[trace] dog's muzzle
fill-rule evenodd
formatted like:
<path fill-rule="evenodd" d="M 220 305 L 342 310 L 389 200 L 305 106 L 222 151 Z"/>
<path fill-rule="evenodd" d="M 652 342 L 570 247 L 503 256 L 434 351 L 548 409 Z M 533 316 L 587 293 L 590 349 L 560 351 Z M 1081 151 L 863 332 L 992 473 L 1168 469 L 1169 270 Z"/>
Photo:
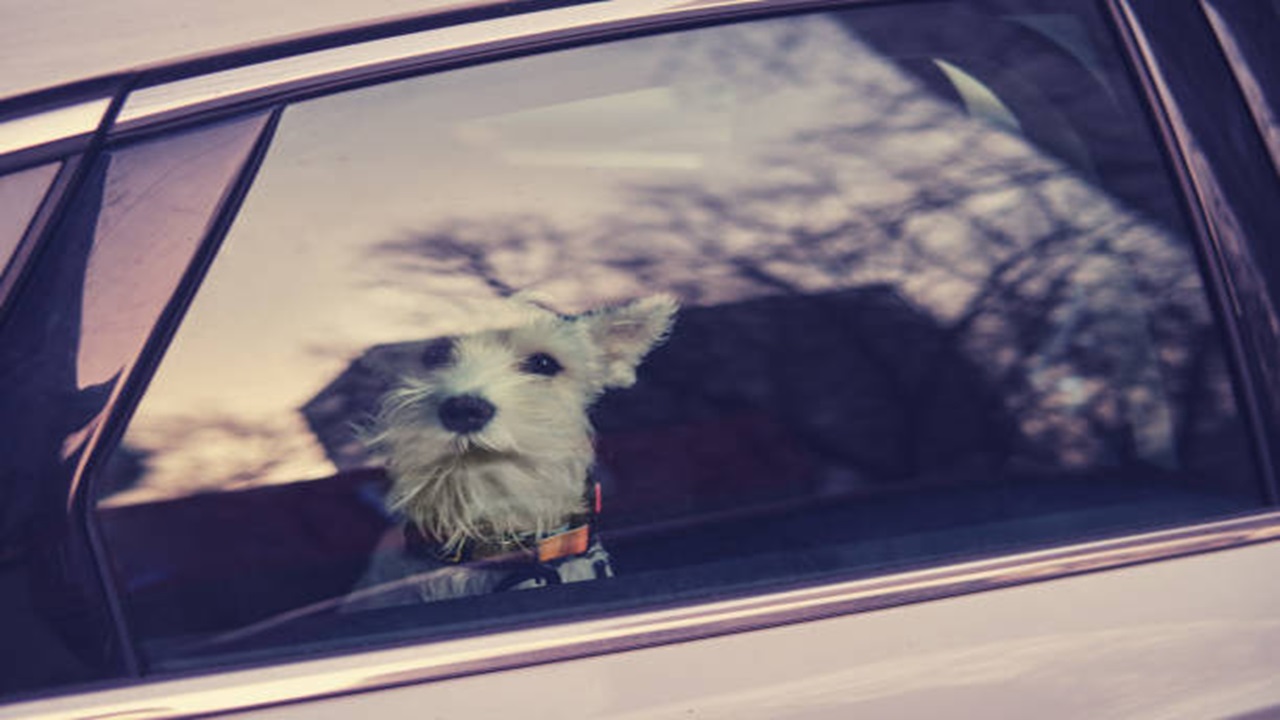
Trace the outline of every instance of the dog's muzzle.
<path fill-rule="evenodd" d="M 484 428 L 497 412 L 495 406 L 484 398 L 476 395 L 461 395 L 449 397 L 439 407 L 437 413 L 443 427 L 453 432 L 461 434 L 474 433 Z"/>

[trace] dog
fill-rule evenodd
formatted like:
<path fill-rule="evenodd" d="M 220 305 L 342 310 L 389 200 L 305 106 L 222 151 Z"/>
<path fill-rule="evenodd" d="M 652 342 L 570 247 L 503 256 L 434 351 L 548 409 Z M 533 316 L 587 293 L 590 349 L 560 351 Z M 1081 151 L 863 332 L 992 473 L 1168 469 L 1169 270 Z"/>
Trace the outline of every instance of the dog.
<path fill-rule="evenodd" d="M 511 301 L 517 320 L 511 327 L 428 341 L 422 346 L 418 370 L 404 377 L 385 396 L 363 440 L 384 458 L 392 483 L 385 505 L 400 521 L 394 536 L 380 546 L 344 607 L 354 609 L 429 601 L 613 576 L 609 556 L 594 531 L 594 514 L 599 511 L 599 486 L 589 480 L 595 457 L 588 409 L 606 390 L 633 386 L 640 361 L 669 335 L 679 305 L 673 297 L 662 294 L 569 317 L 522 298 Z"/>

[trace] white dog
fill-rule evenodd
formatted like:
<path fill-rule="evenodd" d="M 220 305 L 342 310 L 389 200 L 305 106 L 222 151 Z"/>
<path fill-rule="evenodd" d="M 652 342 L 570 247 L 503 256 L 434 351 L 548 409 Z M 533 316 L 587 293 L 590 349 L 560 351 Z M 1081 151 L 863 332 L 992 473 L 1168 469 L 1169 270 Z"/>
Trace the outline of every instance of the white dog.
<path fill-rule="evenodd" d="M 389 508 L 404 518 L 403 538 L 379 550 L 346 605 L 350 608 L 397 604 L 611 576 L 609 557 L 592 531 L 591 520 L 598 507 L 598 490 L 587 480 L 595 458 L 587 409 L 606 389 L 634 385 L 636 365 L 670 331 L 678 305 L 671 296 L 657 295 L 620 306 L 567 317 L 526 302 L 515 301 L 520 320 L 514 327 L 431 341 L 423 345 L 419 371 L 403 378 L 385 397 L 366 441 L 385 456 L 393 485 L 387 499 Z"/>

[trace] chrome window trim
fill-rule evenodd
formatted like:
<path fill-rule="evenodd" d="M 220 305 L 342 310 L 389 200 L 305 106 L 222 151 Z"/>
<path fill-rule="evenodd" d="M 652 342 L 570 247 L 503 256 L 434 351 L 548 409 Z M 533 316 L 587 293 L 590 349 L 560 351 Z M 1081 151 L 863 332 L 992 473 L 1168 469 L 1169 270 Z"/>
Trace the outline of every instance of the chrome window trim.
<path fill-rule="evenodd" d="M 21 116 L 0 122 L 0 156 L 92 133 L 97 130 L 111 105 L 111 97 L 103 97 Z"/>
<path fill-rule="evenodd" d="M 848 0 L 838 3 L 809 0 L 608 0 L 526 13 L 412 33 L 304 53 L 137 88 L 128 95 L 115 122 L 115 130 L 130 131 L 192 111 L 217 108 L 280 93 L 313 87 L 356 75 L 374 80 L 401 66 L 424 64 L 470 52 L 480 52 L 508 44 L 543 43 L 560 36 L 613 29 L 636 29 L 636 25 L 693 19 L 708 11 L 718 19 L 726 19 L 734 10 L 779 11 L 795 8 L 855 4 L 864 0 Z"/>
<path fill-rule="evenodd" d="M 1255 544 L 1280 540 L 1280 511 L 1271 511 L 1200 525 L 877 577 L 565 624 L 384 649 L 261 668 L 252 668 L 0 706 L 0 716 L 48 720 L 91 717 L 166 718 L 231 712 L 631 650 L 852 614 Z"/>

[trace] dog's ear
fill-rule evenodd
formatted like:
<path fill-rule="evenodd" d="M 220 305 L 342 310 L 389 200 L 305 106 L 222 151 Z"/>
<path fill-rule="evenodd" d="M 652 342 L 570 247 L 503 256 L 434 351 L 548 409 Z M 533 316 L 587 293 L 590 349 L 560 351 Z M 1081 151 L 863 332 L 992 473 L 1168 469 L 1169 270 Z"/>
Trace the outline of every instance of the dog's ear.
<path fill-rule="evenodd" d="M 651 348 L 663 341 L 671 329 L 679 304 L 672 295 L 660 294 L 630 302 L 624 305 L 588 313 L 579 317 L 577 321 L 585 323 L 593 342 L 602 350 L 603 374 L 601 382 L 604 387 L 624 388 L 634 384 L 636 367 Z"/>

